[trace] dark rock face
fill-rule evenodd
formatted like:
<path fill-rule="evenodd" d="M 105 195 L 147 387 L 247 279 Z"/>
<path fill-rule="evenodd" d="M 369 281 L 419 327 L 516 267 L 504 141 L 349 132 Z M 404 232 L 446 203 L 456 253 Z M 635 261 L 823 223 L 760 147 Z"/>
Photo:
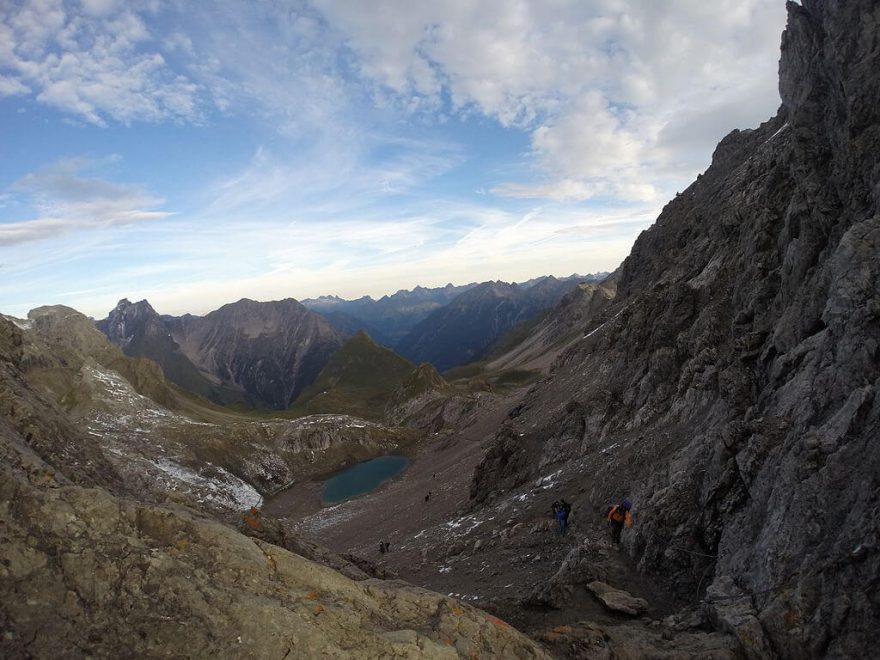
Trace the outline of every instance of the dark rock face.
<path fill-rule="evenodd" d="M 200 395 L 219 404 L 244 403 L 248 400 L 245 393 L 210 380 L 209 376 L 200 372 L 196 366 L 183 352 L 169 331 L 174 317 L 161 317 L 145 299 L 134 304 L 123 298 L 106 318 L 97 322 L 95 326 L 130 357 L 143 357 L 154 361 L 160 366 L 166 378 L 186 390 Z"/>
<path fill-rule="evenodd" d="M 880 645 L 880 516 L 880 271 L 880 6 L 872 1 L 789 3 L 789 25 L 783 37 L 779 79 L 783 105 L 778 115 L 755 130 L 734 131 L 719 144 L 708 171 L 666 207 L 654 226 L 641 235 L 621 270 L 617 295 L 598 319 L 585 321 L 584 336 L 558 359 L 553 377 L 535 387 L 476 472 L 472 492 L 476 500 L 491 498 L 499 486 L 525 482 L 552 463 L 577 471 L 596 505 L 628 495 L 635 503 L 636 523 L 624 542 L 643 570 L 669 576 L 682 591 L 705 595 L 707 615 L 719 626 L 736 633 L 749 657 L 865 657 Z"/>
<path fill-rule="evenodd" d="M 489 346 L 517 323 L 530 319 L 540 312 L 553 307 L 577 284 L 573 281 L 546 277 L 527 287 L 503 282 L 485 282 L 458 296 L 449 304 L 433 312 L 411 330 L 398 344 L 397 351 L 416 362 L 429 362 L 441 371 L 479 359 Z"/>
<path fill-rule="evenodd" d="M 127 299 L 122 299 L 106 318 L 96 323 L 97 327 L 115 344 L 123 348 L 145 336 L 153 335 L 157 336 L 168 335 L 167 331 L 160 317 L 145 299 L 133 304 Z"/>
<path fill-rule="evenodd" d="M 343 345 L 343 337 L 323 319 L 292 299 L 265 303 L 243 299 L 201 317 L 187 315 L 179 318 L 158 315 L 146 301 L 134 303 L 124 300 L 97 326 L 129 355 L 147 357 L 159 363 L 168 379 L 188 390 L 222 404 L 248 402 L 260 406 L 281 409 L 289 407 L 303 389 L 313 382 L 334 352 Z"/>
<path fill-rule="evenodd" d="M 261 404 L 280 409 L 289 407 L 303 389 L 313 382 L 335 351 L 343 345 L 342 336 L 320 317 L 292 299 L 265 303 L 243 299 L 201 317 L 186 316 L 171 324 L 172 335 L 184 352 L 203 372 L 213 375 L 221 382 L 245 391 Z"/>

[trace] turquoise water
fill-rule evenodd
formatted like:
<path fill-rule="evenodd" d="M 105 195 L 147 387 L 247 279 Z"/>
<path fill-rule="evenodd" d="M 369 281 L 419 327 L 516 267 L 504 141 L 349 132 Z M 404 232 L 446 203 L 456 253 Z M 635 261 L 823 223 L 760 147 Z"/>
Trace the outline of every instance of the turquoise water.
<path fill-rule="evenodd" d="M 382 456 L 353 466 L 343 471 L 326 481 L 322 493 L 322 500 L 326 503 L 337 503 L 371 491 L 401 472 L 407 467 L 409 460 L 402 456 Z"/>

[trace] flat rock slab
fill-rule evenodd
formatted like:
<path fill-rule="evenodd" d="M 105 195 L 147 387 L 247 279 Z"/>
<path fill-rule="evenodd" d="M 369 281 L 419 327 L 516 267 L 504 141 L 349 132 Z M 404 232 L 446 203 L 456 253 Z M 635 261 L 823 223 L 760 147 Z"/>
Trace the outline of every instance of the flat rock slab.
<path fill-rule="evenodd" d="M 587 588 L 609 609 L 631 615 L 636 616 L 644 612 L 648 609 L 648 603 L 645 599 L 636 597 L 625 591 L 617 589 L 603 582 L 597 581 L 588 583 Z"/>

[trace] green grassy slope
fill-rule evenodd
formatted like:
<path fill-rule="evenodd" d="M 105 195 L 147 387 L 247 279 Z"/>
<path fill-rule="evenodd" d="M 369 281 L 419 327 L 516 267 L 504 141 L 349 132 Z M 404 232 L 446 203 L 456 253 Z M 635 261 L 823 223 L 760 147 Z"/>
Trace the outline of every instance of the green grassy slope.
<path fill-rule="evenodd" d="M 377 345 L 365 332 L 359 332 L 335 353 L 313 384 L 303 392 L 291 408 L 291 412 L 298 414 L 344 413 L 372 420 L 380 419 L 391 394 L 415 369 L 415 365 L 387 348 Z"/>

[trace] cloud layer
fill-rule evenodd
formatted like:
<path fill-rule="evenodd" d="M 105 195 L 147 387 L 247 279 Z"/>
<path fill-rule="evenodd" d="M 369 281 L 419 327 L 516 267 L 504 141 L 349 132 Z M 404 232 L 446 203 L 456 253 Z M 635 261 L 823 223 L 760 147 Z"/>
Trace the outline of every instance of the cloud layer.
<path fill-rule="evenodd" d="M 0 296 L 22 306 L 54 297 L 96 313 L 122 295 L 150 297 L 169 311 L 201 311 L 238 295 L 258 297 L 379 293 L 416 285 L 501 277 L 509 279 L 614 268 L 663 204 L 708 164 L 712 148 L 728 130 L 753 126 L 773 113 L 778 103 L 776 65 L 785 4 L 777 0 L 449 0 L 445 2 L 309 0 L 217 0 L 207 3 L 154 0 L 17 0 L 0 5 L 0 117 L 34 132 L 0 166 Z M 0 124 L 0 146 L 18 138 Z"/>
<path fill-rule="evenodd" d="M 142 3 L 118 3 L 107 0 L 92 0 L 80 3 L 66 3 L 61 0 L 32 0 L 22 3 L 9 3 L 0 13 L 0 95 L 32 93 L 39 102 L 69 113 L 87 122 L 103 126 L 110 120 L 126 123 L 134 121 L 198 120 L 198 85 L 171 69 L 162 54 L 150 47 L 151 34 L 143 18 L 137 10 Z"/>
<path fill-rule="evenodd" d="M 498 185 L 496 193 L 564 199 L 609 195 L 638 199 L 668 191 L 667 177 L 706 164 L 708 148 L 733 127 L 748 127 L 767 117 L 778 102 L 775 71 L 784 3 L 750 0 L 707 3 L 701 0 L 550 2 L 491 0 L 480 2 L 411 3 L 404 0 L 352 3 L 317 0 L 318 5 L 349 37 L 351 47 L 359 54 L 361 71 L 378 86 L 377 94 L 391 94 L 403 108 L 457 113 L 478 112 L 530 132 L 536 164 L 546 181 Z"/>

